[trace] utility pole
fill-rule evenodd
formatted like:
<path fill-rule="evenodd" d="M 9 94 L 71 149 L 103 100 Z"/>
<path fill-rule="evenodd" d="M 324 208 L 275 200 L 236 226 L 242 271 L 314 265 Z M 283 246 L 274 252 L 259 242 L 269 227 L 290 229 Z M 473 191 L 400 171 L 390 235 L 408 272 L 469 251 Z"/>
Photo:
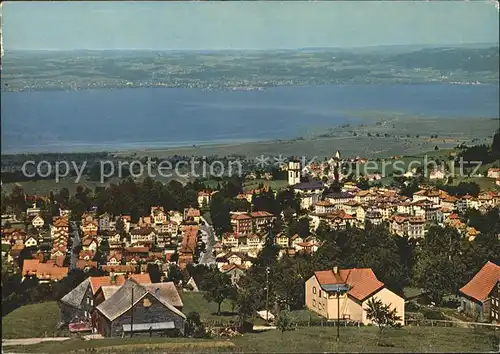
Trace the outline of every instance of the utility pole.
<path fill-rule="evenodd" d="M 133 313 L 134 307 L 133 309 L 134 301 L 134 289 L 135 288 L 131 287 L 131 320 L 131 327 L 130 336 L 132 339 L 133 333 Z"/>
<path fill-rule="evenodd" d="M 269 301 L 269 276 L 270 268 L 268 267 L 266 267 L 266 319 L 267 323 L 269 319 L 268 313 L 269 315 L 268 299 Z"/>
<path fill-rule="evenodd" d="M 336 341 L 339 342 L 340 338 L 340 291 L 337 291 L 337 303 L 338 307 L 337 322 L 337 334 Z"/>

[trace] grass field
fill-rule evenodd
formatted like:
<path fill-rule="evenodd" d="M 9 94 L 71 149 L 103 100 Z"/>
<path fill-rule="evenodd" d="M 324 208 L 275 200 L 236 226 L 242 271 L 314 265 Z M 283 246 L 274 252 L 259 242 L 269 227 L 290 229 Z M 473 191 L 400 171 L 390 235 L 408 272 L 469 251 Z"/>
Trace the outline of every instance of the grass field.
<path fill-rule="evenodd" d="M 46 335 L 50 337 L 55 336 L 68 335 L 67 330 L 56 330 L 59 320 L 59 309 L 56 302 L 45 302 L 43 303 L 26 305 L 19 308 L 2 318 L 3 338 L 12 339 L 19 338 L 43 337 Z M 238 319 L 237 313 L 233 311 L 232 304 L 230 301 L 223 301 L 221 308 L 221 316 L 217 315 L 217 304 L 204 299 L 202 293 L 188 292 L 183 292 L 181 295 L 184 305 L 183 311 L 186 315 L 192 312 L 198 312 L 203 322 L 210 324 L 227 324 Z M 320 318 L 313 313 L 307 310 L 292 311 L 296 321 L 307 321 L 309 318 L 316 319 Z M 258 325 L 262 325 L 266 322 L 259 318 L 254 318 L 253 322 Z"/>
<path fill-rule="evenodd" d="M 244 191 L 246 191 L 258 188 L 260 184 L 264 184 L 263 185 L 271 188 L 274 190 L 278 190 L 287 188 L 288 184 L 288 180 L 273 180 L 255 179 L 257 180 L 247 181 L 245 182 L 243 187 Z"/>
<path fill-rule="evenodd" d="M 128 352 L 150 353 L 157 352 L 277 352 L 283 353 L 306 352 L 416 352 L 420 353 L 433 352 L 485 352 L 498 350 L 499 335 L 490 330 L 477 330 L 461 328 L 427 327 L 409 327 L 388 330 L 384 333 L 383 342 L 386 346 L 376 346 L 378 329 L 373 327 L 353 327 L 341 328 L 340 341 L 336 342 L 336 329 L 332 327 L 301 327 L 294 331 L 286 332 L 282 335 L 278 330 L 271 330 L 258 333 L 248 333 L 241 336 L 227 339 L 149 338 L 135 338 L 91 340 L 92 341 L 72 340 L 58 343 L 50 342 L 29 346 L 8 347 L 10 352 L 39 353 L 62 353 L 84 351 L 93 348 L 95 352 L 107 352 L 111 353 Z"/>
<path fill-rule="evenodd" d="M 339 344 L 335 343 L 336 327 L 318 327 L 300 327 L 294 331 L 284 333 L 283 337 L 278 330 L 249 333 L 233 338 L 196 339 L 184 338 L 149 338 L 145 337 L 104 339 L 86 341 L 74 338 L 64 342 L 49 342 L 27 346 L 8 347 L 9 352 L 40 353 L 63 353 L 87 350 L 94 347 L 98 352 L 138 352 L 142 353 L 163 352 L 280 352 L 286 353 L 299 352 L 453 352 L 483 352 L 497 350 L 500 342 L 500 332 L 489 329 L 450 328 L 438 327 L 417 327 L 409 326 L 399 329 L 392 329 L 385 332 L 383 342 L 389 346 L 376 346 L 378 330 L 374 327 L 341 327 L 341 340 Z M 3 339 L 51 336 L 67 336 L 68 332 L 64 333 L 55 331 L 59 318 L 59 314 L 56 302 L 45 303 L 23 306 L 2 319 Z M 182 293 L 185 314 L 194 311 L 199 312 L 203 321 L 235 320 L 238 316 L 231 312 L 231 303 L 222 303 L 223 316 L 216 316 L 217 305 L 204 300 L 201 293 Z M 293 315 L 296 320 L 306 320 L 313 315 L 308 310 L 293 311 Z"/>
<path fill-rule="evenodd" d="M 62 342 L 47 342 L 34 345 L 8 347 L 10 352 L 37 353 L 57 353 L 80 352 L 87 352 L 90 350 L 105 353 L 127 352 L 132 353 L 167 352 L 178 352 L 227 351 L 235 346 L 233 343 L 225 340 L 195 339 L 188 338 L 138 337 L 132 338 L 128 337 L 123 339 L 121 338 L 93 340 L 87 341 L 80 339 L 72 339 Z"/>
<path fill-rule="evenodd" d="M 184 304 L 183 311 L 186 315 L 192 312 L 198 312 L 200 315 L 202 321 L 209 321 L 226 322 L 233 321 L 237 320 L 237 314 L 233 312 L 232 305 L 230 301 L 223 301 L 221 308 L 221 316 L 217 316 L 217 311 L 218 307 L 216 303 L 212 302 L 209 302 L 203 298 L 203 293 L 199 292 L 183 292 L 181 294 L 182 300 Z"/>
<path fill-rule="evenodd" d="M 380 112 L 375 119 L 374 112 L 365 112 L 370 115 L 362 118 L 364 125 L 338 126 L 318 130 L 315 135 L 304 136 L 305 140 L 293 140 L 250 142 L 246 143 L 203 145 L 195 147 L 184 147 L 157 149 L 148 149 L 140 151 L 124 151 L 116 154 L 126 156 L 133 155 L 163 157 L 176 155 L 189 156 L 225 156 L 229 153 L 254 157 L 262 155 L 271 156 L 276 156 L 280 154 L 284 156 L 316 156 L 320 158 L 333 156 L 336 150 L 340 150 L 343 156 L 361 156 L 370 158 L 385 157 L 395 155 L 413 155 L 432 150 L 437 146 L 441 149 L 450 149 L 464 142 L 469 145 L 476 144 L 490 144 L 492 134 L 498 127 L 498 120 L 483 118 L 467 118 L 455 119 L 443 117 L 398 116 L 391 112 Z M 324 133 L 332 134 L 327 137 L 319 137 Z M 439 138 L 430 138 L 430 135 L 437 135 Z M 384 120 L 385 124 L 376 124 Z"/>
<path fill-rule="evenodd" d="M 67 331 L 58 331 L 57 327 L 59 320 L 59 309 L 56 301 L 26 305 L 19 308 L 8 314 L 2 318 L 2 338 L 19 338 L 42 337 L 46 335 L 50 337 L 67 334 Z"/>
<path fill-rule="evenodd" d="M 94 191 L 96 187 L 106 187 L 112 183 L 116 184 L 120 183 L 121 179 L 117 177 L 111 178 L 103 183 L 99 181 L 91 181 L 84 177 L 75 184 L 75 177 L 72 178 L 68 178 L 62 179 L 58 182 L 54 179 L 41 180 L 37 181 L 27 181 L 11 183 L 3 183 L 2 188 L 6 193 L 10 193 L 15 186 L 22 187 L 26 194 L 33 194 L 48 195 L 50 191 L 54 191 L 56 193 L 63 188 L 67 188 L 71 195 L 75 193 L 78 186 L 84 187 Z M 166 184 L 175 178 L 156 176 L 154 179 L 162 182 Z M 179 181 L 184 182 L 186 181 L 182 178 L 178 178 Z"/>

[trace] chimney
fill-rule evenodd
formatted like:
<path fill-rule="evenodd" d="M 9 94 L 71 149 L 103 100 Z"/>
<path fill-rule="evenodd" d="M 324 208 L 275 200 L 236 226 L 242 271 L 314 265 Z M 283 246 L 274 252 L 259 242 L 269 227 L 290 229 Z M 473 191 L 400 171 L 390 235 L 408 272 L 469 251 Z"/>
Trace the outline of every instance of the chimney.
<path fill-rule="evenodd" d="M 334 274 L 338 274 L 338 266 L 334 266 L 333 268 L 333 272 Z"/>

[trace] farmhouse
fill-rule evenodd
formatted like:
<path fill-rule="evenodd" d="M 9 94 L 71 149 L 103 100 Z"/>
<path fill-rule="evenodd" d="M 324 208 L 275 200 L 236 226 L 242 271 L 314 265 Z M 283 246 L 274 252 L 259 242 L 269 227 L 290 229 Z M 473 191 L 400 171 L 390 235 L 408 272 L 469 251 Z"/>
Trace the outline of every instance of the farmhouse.
<path fill-rule="evenodd" d="M 369 300 L 376 298 L 396 309 L 397 315 L 401 317 L 400 323 L 404 325 L 404 299 L 391 291 L 385 287 L 384 283 L 378 280 L 372 270 L 368 268 L 339 269 L 335 266 L 332 270 L 316 271 L 313 276 L 306 281 L 305 288 L 306 307 L 329 320 L 340 318 L 361 323 L 366 325 L 371 323 L 366 314 L 367 305 Z M 345 287 L 349 291 L 339 294 L 336 292 L 339 287 Z"/>
<path fill-rule="evenodd" d="M 90 278 L 87 278 L 75 288 L 60 299 L 59 304 L 61 321 L 64 325 L 74 322 L 89 322 L 91 318 L 91 314 L 94 306 L 94 300 L 92 290 L 90 283 Z"/>
<path fill-rule="evenodd" d="M 178 333 L 183 335 L 186 316 L 161 295 L 161 291 L 156 291 L 152 292 L 132 279 L 129 279 L 107 299 L 96 307 L 96 329 L 98 333 L 108 337 L 125 335 L 133 331 L 134 335 L 143 333 L 148 335 L 171 334 Z"/>
<path fill-rule="evenodd" d="M 493 320 L 498 321 L 499 314 L 495 313 L 495 318 L 492 318 L 492 306 L 498 308 L 498 293 L 496 288 L 500 277 L 500 266 L 497 265 L 491 262 L 487 262 L 477 274 L 463 287 L 459 290 L 462 295 L 461 302 L 461 306 L 465 314 L 478 321 L 482 321 L 489 322 Z M 492 296 L 495 293 L 497 297 Z"/>

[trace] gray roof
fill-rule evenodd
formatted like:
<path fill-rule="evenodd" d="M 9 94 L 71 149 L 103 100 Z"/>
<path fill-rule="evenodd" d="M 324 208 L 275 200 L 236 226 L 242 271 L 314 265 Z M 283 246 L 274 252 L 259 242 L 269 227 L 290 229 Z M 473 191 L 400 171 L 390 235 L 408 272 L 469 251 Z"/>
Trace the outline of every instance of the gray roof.
<path fill-rule="evenodd" d="M 165 282 L 163 283 L 159 283 L 147 284 L 143 285 L 147 290 L 157 295 L 157 289 L 159 289 L 159 295 L 162 299 L 176 307 L 183 307 L 183 303 L 175 285 L 173 282 Z"/>
<path fill-rule="evenodd" d="M 192 277 L 188 280 L 187 284 L 192 286 L 193 287 L 193 291 L 199 291 L 198 287 L 193 277 Z"/>
<path fill-rule="evenodd" d="M 125 283 L 119 289 L 115 291 L 113 295 L 103 302 L 97 307 L 97 310 L 110 320 L 113 321 L 131 308 L 132 308 L 132 300 L 134 305 L 140 301 L 145 296 L 149 294 L 155 298 L 171 311 L 185 319 L 185 315 L 171 304 L 169 303 L 160 296 L 155 295 L 154 292 L 149 291 L 143 286 L 139 284 L 133 279 L 127 279 Z"/>
<path fill-rule="evenodd" d="M 305 190 L 309 190 L 320 189 L 324 187 L 324 186 L 323 182 L 319 181 L 313 181 L 309 182 L 303 182 L 295 184 L 292 187 L 295 189 Z"/>
<path fill-rule="evenodd" d="M 325 198 L 339 199 L 350 198 L 354 198 L 354 195 L 350 193 L 346 192 L 333 192 L 326 195 Z"/>
<path fill-rule="evenodd" d="M 101 287 L 104 297 L 105 300 L 112 296 L 121 286 L 111 285 L 107 286 L 101 286 Z"/>
<path fill-rule="evenodd" d="M 81 283 L 76 287 L 59 300 L 60 301 L 71 306 L 79 308 L 80 307 L 83 300 L 85 294 L 87 290 L 90 285 L 90 281 L 88 277 Z"/>

